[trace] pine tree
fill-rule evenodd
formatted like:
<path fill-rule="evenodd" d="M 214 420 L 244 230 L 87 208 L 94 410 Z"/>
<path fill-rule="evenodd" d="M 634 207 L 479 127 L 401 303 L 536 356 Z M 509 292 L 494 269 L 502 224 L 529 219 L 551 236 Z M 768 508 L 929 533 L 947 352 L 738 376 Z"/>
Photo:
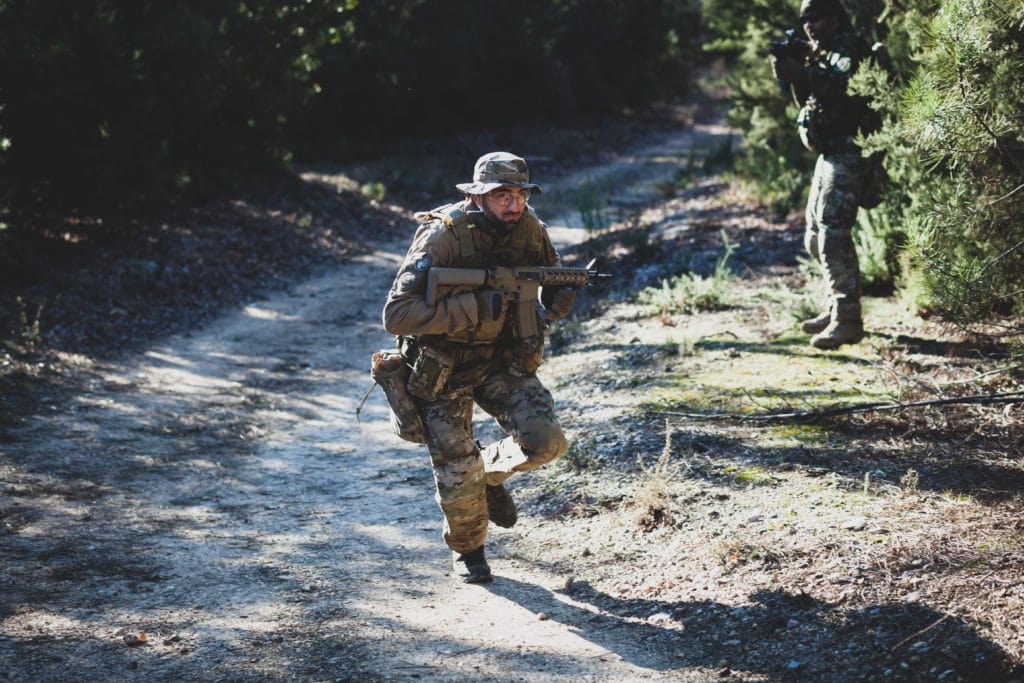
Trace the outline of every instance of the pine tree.
<path fill-rule="evenodd" d="M 968 327 L 993 322 L 1001 324 L 1003 333 L 1020 334 L 1024 329 L 1008 321 L 1024 312 L 1024 221 L 1024 83 L 1019 76 L 1024 70 L 1024 7 L 1016 0 L 943 0 L 924 34 L 917 73 L 902 93 L 901 120 L 893 130 L 900 146 L 915 150 L 920 169 L 903 177 L 910 200 L 906 208 L 906 226 L 911 243 L 909 276 L 923 284 L 925 299 Z"/>

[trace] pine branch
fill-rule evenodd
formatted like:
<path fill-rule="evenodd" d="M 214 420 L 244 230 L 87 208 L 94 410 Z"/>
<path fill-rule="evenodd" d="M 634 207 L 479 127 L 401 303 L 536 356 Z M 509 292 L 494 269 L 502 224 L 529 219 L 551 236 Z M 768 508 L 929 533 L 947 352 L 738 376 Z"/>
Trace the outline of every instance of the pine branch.
<path fill-rule="evenodd" d="M 1024 189 L 1024 184 L 1017 187 L 1013 190 L 1003 196 L 989 202 L 985 205 L 985 209 L 986 208 L 990 207 L 999 202 L 1003 201 L 1007 199 L 1020 190 Z"/>
<path fill-rule="evenodd" d="M 977 124 L 991 137 L 995 149 L 1003 158 L 1005 163 L 1013 170 L 1015 174 L 1019 175 L 1020 171 L 1014 158 L 1008 154 L 1001 144 L 998 136 L 972 102 L 970 97 L 967 91 L 965 71 L 963 65 L 958 65 L 957 69 L 959 85 L 959 89 L 963 106 L 972 114 L 975 119 Z"/>
<path fill-rule="evenodd" d="M 710 420 L 730 420 L 760 422 L 799 420 L 808 420 L 839 415 L 872 412 L 893 411 L 916 407 L 939 406 L 957 404 L 1024 403 L 1024 390 L 992 394 L 981 394 L 958 397 L 909 402 L 869 402 L 839 406 L 814 410 L 754 414 L 724 413 L 705 414 L 697 413 L 685 413 L 669 411 L 653 411 L 656 414 L 703 421 Z"/>

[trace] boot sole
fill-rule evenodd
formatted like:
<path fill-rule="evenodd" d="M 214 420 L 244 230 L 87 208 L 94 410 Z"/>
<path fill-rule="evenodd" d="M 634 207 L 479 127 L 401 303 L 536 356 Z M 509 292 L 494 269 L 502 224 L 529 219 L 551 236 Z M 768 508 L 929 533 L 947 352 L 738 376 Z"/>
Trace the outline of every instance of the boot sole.
<path fill-rule="evenodd" d="M 843 345 L 858 343 L 863 340 L 863 336 L 859 336 L 861 337 L 850 339 L 833 341 L 829 341 L 822 343 L 825 340 L 813 340 L 809 343 L 815 348 L 829 350 L 837 348 Z"/>
<path fill-rule="evenodd" d="M 493 581 L 493 576 L 490 571 L 489 567 L 480 565 L 474 565 L 468 569 L 468 573 L 464 569 L 457 572 L 460 578 L 463 583 L 472 584 L 487 583 Z"/>
<path fill-rule="evenodd" d="M 505 528 L 510 528 L 514 526 L 518 519 L 518 512 L 510 494 L 502 487 L 499 492 L 495 492 L 500 488 L 487 486 L 488 519 L 496 525 Z M 511 508 L 511 514 L 503 515 L 498 511 L 504 508 Z"/>

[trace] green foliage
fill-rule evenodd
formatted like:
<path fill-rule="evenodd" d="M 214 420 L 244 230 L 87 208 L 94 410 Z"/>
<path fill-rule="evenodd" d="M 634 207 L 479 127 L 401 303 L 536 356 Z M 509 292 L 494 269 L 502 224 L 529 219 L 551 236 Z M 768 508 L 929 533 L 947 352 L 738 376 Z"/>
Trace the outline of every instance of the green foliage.
<path fill-rule="evenodd" d="M 565 454 L 558 460 L 559 464 L 573 472 L 580 472 L 598 469 L 601 461 L 597 455 L 597 442 L 592 436 L 575 438 L 570 442 Z"/>
<path fill-rule="evenodd" d="M 360 193 L 364 196 L 378 202 L 383 202 L 386 196 L 387 192 L 386 186 L 380 182 L 375 182 L 373 183 L 365 183 L 360 186 Z"/>
<path fill-rule="evenodd" d="M 334 154 L 373 154 L 383 139 L 478 129 L 501 129 L 525 123 L 570 121 L 581 115 L 619 111 L 685 92 L 696 50 L 700 8 L 695 0 L 667 3 L 662 0 L 527 0 L 515 3 L 484 3 L 477 0 L 399 0 L 391 3 L 361 2 L 351 14 L 352 33 L 322 49 L 314 76 L 321 90 L 302 114 L 305 134 L 295 147 L 304 159 Z"/>
<path fill-rule="evenodd" d="M 966 326 L 1024 312 L 1019 293 L 1024 287 L 1024 227 L 1019 218 L 1024 210 L 1024 164 L 1021 153 L 1024 140 L 1024 87 L 1019 76 L 1024 65 L 1024 6 L 1010 0 L 943 0 L 938 11 L 928 16 L 927 31 L 915 36 L 920 40 L 919 67 L 904 90 L 899 106 L 900 119 L 889 128 L 890 139 L 915 152 L 901 169 L 911 200 L 903 207 L 910 248 L 907 262 L 928 302 Z"/>
<path fill-rule="evenodd" d="M 1018 75 L 1024 70 L 1024 7 L 1015 0 L 876 0 L 847 4 L 857 28 L 871 41 L 884 41 L 888 64 L 867 62 L 851 80 L 851 93 L 870 96 L 883 125 L 860 141 L 866 154 L 883 151 L 891 188 L 880 207 L 860 213 L 856 237 L 866 290 L 882 293 L 898 282 L 902 296 L 921 310 L 940 310 L 966 325 L 1024 314 L 1024 224 L 1018 219 L 1024 210 L 1024 83 Z M 797 0 L 704 0 L 703 5 L 707 26 L 715 37 L 706 47 L 732 59 L 730 121 L 745 131 L 736 167 L 737 174 L 751 182 L 763 201 L 780 213 L 799 204 L 809 168 L 809 157 L 798 146 L 791 121 L 796 109 L 782 95 L 771 77 L 765 52 L 769 41 L 795 21 Z"/>
<path fill-rule="evenodd" d="M 12 201 L 23 210 L 45 205 L 52 211 L 137 208 L 184 193 L 206 190 L 242 173 L 264 173 L 281 161 L 287 118 L 305 95 L 310 59 L 325 36 L 306 27 L 324 26 L 346 3 L 191 1 L 172 3 L 143 3 L 113 0 L 22 0 L 6 3 L 0 10 L 0 88 L 4 105 L 0 126 L 10 142 L 0 173 L 13 189 Z"/>
<path fill-rule="evenodd" d="M 797 322 L 816 317 L 829 308 L 831 296 L 827 281 L 823 276 L 820 263 L 806 255 L 800 255 L 797 260 L 801 272 L 807 284 L 799 293 L 798 298 L 792 307 L 792 315 Z"/>
<path fill-rule="evenodd" d="M 704 46 L 706 50 L 722 54 L 730 58 L 731 66 L 727 81 L 730 91 L 729 124 L 744 130 L 734 168 L 739 177 L 749 181 L 756 195 L 780 217 L 803 202 L 813 158 L 802 146 L 795 132 L 796 105 L 771 74 L 768 52 L 770 41 L 783 38 L 786 29 L 797 27 L 799 0 L 703 0 L 704 18 L 714 38 Z"/>
<path fill-rule="evenodd" d="M 906 233 L 890 223 L 890 216 L 885 210 L 872 210 L 860 212 L 854 236 L 863 290 L 867 293 L 879 295 L 891 293 L 893 284 L 899 278 L 900 272 L 899 254 L 905 245 Z"/>
<path fill-rule="evenodd" d="M 231 183 L 271 174 L 296 158 L 336 159 L 343 154 L 378 154 L 382 141 L 417 135 L 553 121 L 635 107 L 684 92 L 696 52 L 699 6 L 696 0 L 524 0 L 518 3 L 483 3 L 478 0 L 398 0 L 378 2 L 351 0 L 183 0 L 169 4 L 130 0 L 9 0 L 0 4 L 0 192 L 17 213 L 102 213 L 117 209 L 136 211 L 181 197 L 215 193 Z"/>
<path fill-rule="evenodd" d="M 17 322 L 17 328 L 13 331 L 16 339 L 28 346 L 33 346 L 42 340 L 40 320 L 42 316 L 43 304 L 36 304 L 34 311 L 30 313 L 28 304 L 20 296 L 15 298 L 15 303 L 18 317 Z"/>
<path fill-rule="evenodd" d="M 670 315 L 684 313 L 693 313 L 706 310 L 718 310 L 726 308 L 730 305 L 730 283 L 736 278 L 727 264 L 738 245 L 728 240 L 723 230 L 724 253 L 717 260 L 713 273 L 708 277 L 691 272 L 686 272 L 663 280 L 660 287 L 648 287 L 639 292 L 637 300 L 640 305 L 648 307 L 663 315 Z"/>
<path fill-rule="evenodd" d="M 589 179 L 580 186 L 577 198 L 577 206 L 584 228 L 591 235 L 609 226 L 611 221 L 608 215 L 608 203 L 611 191 L 608 181 L 600 182 Z"/>

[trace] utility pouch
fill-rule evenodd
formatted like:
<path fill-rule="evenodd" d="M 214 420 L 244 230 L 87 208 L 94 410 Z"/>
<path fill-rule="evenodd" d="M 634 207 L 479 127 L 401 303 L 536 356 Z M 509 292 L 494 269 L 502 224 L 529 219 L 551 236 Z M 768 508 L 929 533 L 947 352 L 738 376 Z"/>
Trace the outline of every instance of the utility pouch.
<path fill-rule="evenodd" d="M 798 131 L 801 141 L 806 149 L 818 153 L 824 153 L 828 151 L 824 135 L 826 131 L 824 116 L 817 98 L 812 94 L 802 107 L 797 118 Z"/>
<path fill-rule="evenodd" d="M 371 377 L 382 388 L 391 410 L 391 424 L 393 432 L 403 439 L 415 443 L 426 444 L 426 436 L 420 415 L 408 390 L 409 369 L 399 351 L 395 349 L 376 352 L 372 355 Z"/>
<path fill-rule="evenodd" d="M 445 387 L 452 373 L 455 359 L 449 354 L 429 345 L 422 344 L 418 346 L 417 355 L 408 382 L 408 392 L 415 396 L 428 401 L 434 401 Z"/>

